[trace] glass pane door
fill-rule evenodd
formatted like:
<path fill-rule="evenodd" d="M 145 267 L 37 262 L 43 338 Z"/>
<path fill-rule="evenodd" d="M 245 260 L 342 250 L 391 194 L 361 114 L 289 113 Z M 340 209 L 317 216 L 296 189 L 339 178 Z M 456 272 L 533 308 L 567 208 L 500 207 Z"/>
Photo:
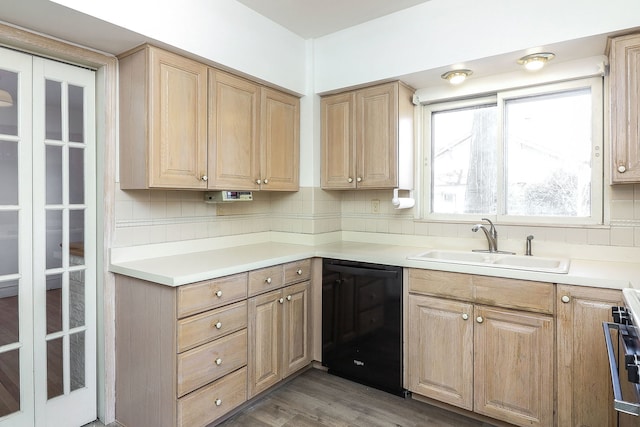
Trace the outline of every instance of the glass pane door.
<path fill-rule="evenodd" d="M 32 246 L 31 223 L 31 94 L 31 56 L 0 48 L 0 426 L 20 427 L 33 425 L 33 333 L 32 310 L 32 273 L 31 254 Z"/>

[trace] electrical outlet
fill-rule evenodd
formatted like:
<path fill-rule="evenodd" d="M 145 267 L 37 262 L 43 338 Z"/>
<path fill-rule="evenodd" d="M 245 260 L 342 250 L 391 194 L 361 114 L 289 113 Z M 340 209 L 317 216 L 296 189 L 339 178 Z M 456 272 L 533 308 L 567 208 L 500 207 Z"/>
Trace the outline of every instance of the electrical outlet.
<path fill-rule="evenodd" d="M 372 199 L 371 202 L 371 213 L 376 213 L 376 214 L 380 212 L 380 200 L 376 199 Z"/>

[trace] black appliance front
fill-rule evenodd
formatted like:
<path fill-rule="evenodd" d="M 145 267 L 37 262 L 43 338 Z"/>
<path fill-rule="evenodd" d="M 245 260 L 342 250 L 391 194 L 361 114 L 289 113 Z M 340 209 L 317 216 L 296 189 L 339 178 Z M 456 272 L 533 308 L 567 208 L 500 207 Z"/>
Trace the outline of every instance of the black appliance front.
<path fill-rule="evenodd" d="M 398 267 L 331 259 L 323 259 L 322 319 L 322 364 L 327 367 L 330 373 L 379 389 L 402 396 L 406 393 L 402 386 L 402 268 Z"/>

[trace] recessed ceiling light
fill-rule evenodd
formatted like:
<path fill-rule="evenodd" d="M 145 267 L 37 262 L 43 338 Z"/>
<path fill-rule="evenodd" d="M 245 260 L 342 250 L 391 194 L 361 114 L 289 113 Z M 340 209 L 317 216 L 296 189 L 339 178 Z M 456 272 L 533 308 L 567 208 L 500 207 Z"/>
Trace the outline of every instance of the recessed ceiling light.
<path fill-rule="evenodd" d="M 456 85 L 462 83 L 469 76 L 474 72 L 468 69 L 459 69 L 455 70 L 449 71 L 441 75 L 441 78 L 447 80 L 452 84 Z"/>
<path fill-rule="evenodd" d="M 547 52 L 542 52 L 528 55 L 521 57 L 517 62 L 522 65 L 528 70 L 535 71 L 543 68 L 546 63 L 554 58 L 555 54 Z"/>

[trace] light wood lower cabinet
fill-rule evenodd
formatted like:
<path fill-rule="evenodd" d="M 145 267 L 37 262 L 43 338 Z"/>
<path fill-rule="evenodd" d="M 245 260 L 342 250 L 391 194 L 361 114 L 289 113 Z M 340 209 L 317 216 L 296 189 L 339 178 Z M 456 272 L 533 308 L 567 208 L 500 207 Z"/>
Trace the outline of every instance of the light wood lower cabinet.
<path fill-rule="evenodd" d="M 309 325 L 310 317 L 309 288 L 310 282 L 306 281 L 285 288 L 259 295 L 249 299 L 248 304 L 250 322 L 248 327 L 249 337 L 249 357 L 248 394 L 250 398 L 266 390 L 294 372 L 308 365 L 311 360 Z"/>
<path fill-rule="evenodd" d="M 617 426 L 617 414 L 613 407 L 613 396 L 608 363 L 604 342 L 602 322 L 611 320 L 611 306 L 623 306 L 622 293 L 616 290 L 576 286 L 558 285 L 557 292 L 557 335 L 558 349 L 557 354 L 558 376 L 558 426 L 610 427 Z M 620 426 L 638 426 L 637 417 L 621 414 Z"/>
<path fill-rule="evenodd" d="M 520 426 L 552 426 L 554 421 L 553 353 L 554 349 L 553 284 L 412 269 L 409 273 L 408 326 L 408 389 L 415 393 Z M 488 306 L 489 301 L 501 306 Z"/>

